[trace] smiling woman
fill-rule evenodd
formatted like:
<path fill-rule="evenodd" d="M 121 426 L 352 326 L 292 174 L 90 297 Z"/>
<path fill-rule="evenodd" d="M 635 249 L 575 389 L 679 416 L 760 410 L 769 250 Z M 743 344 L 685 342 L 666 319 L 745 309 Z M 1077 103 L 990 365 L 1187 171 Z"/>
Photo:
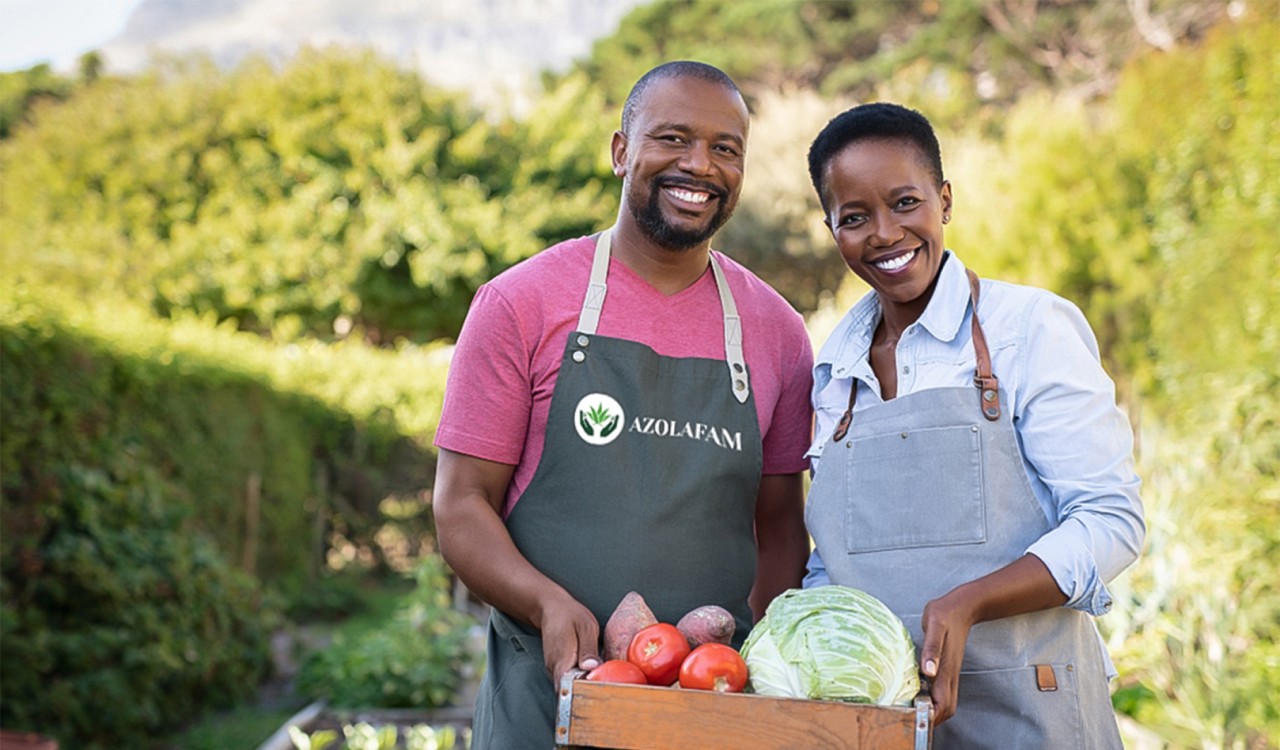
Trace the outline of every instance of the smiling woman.
<path fill-rule="evenodd" d="M 79 56 L 100 46 L 120 32 L 131 14 L 144 0 L 5 0 L 0 6 L 5 22 L 0 25 L 0 71 L 20 70 L 45 62 L 58 70 L 69 69 Z"/>
<path fill-rule="evenodd" d="M 817 439 L 808 451 L 815 465 L 805 519 L 816 546 L 805 585 L 838 584 L 862 590 L 881 600 L 906 624 L 919 654 L 919 670 L 928 678 L 936 719 L 935 745 L 941 749 L 984 746 L 994 732 L 1038 748 L 1121 747 L 1107 688 L 1113 672 L 1091 617 L 1108 612 L 1113 600 L 1105 585 L 1136 559 L 1145 534 L 1130 424 L 1115 404 L 1113 384 L 1101 366 L 1095 337 L 1077 307 L 1046 290 L 979 279 L 943 242 L 953 205 L 932 126 L 921 114 L 894 104 L 876 102 L 838 114 L 817 136 L 810 151 L 810 172 L 834 242 L 850 269 L 873 289 L 845 315 L 816 359 L 814 399 Z"/>

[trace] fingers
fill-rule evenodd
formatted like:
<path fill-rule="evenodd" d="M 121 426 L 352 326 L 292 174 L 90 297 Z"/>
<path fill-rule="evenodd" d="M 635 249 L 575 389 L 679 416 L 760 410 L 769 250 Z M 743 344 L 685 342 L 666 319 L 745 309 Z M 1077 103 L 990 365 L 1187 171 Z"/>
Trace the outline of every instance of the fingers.
<path fill-rule="evenodd" d="M 929 691 L 934 710 L 934 721 L 939 725 L 955 714 L 958 697 L 958 684 L 967 632 L 964 628 L 958 628 L 939 615 L 930 602 L 921 620 L 924 636 L 920 657 L 921 672 L 929 681 Z"/>
<path fill-rule="evenodd" d="M 590 671 L 601 663 L 599 655 L 599 625 L 590 611 L 583 607 L 579 611 L 566 614 L 565 618 L 558 618 L 553 622 L 544 623 L 543 638 L 544 660 L 554 684 L 558 685 L 564 673 L 574 668 Z"/>

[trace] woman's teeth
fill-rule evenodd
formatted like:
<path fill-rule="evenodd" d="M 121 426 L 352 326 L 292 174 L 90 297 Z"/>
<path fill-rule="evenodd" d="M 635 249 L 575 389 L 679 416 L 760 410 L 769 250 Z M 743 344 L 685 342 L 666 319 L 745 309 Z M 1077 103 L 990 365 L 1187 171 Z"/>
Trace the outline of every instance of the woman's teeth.
<path fill-rule="evenodd" d="M 883 260 L 874 262 L 873 265 L 882 270 L 889 271 L 894 271 L 904 266 L 914 258 L 917 251 L 913 250 L 905 254 Z"/>

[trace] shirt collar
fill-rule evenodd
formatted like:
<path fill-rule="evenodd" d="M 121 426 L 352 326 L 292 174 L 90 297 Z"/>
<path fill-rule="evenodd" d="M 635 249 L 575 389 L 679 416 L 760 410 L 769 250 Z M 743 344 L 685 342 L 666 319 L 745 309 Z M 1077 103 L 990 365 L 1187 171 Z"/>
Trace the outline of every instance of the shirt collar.
<path fill-rule="evenodd" d="M 958 333 L 967 311 L 970 299 L 970 290 L 965 266 L 953 252 L 946 251 L 933 296 L 918 323 L 939 341 L 950 342 L 954 340 Z"/>
<path fill-rule="evenodd" d="M 875 291 L 870 291 L 859 300 L 842 318 L 815 357 L 815 370 L 824 370 L 823 375 L 838 378 L 849 377 L 857 363 L 867 359 L 875 326 L 881 316 L 881 307 Z M 958 333 L 969 303 L 969 289 L 965 267 L 956 255 L 948 250 L 932 297 L 918 324 L 940 341 L 952 341 Z"/>

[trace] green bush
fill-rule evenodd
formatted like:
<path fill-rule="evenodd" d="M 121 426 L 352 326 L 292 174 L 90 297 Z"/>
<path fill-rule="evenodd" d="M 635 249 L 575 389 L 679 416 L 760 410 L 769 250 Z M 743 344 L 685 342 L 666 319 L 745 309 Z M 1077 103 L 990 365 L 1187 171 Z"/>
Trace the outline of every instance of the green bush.
<path fill-rule="evenodd" d="M 414 493 L 429 484 L 431 458 L 425 449 L 439 396 L 423 356 L 347 346 L 279 349 L 254 337 L 190 321 L 161 322 L 125 304 L 67 300 L 51 289 L 34 290 L 0 283 L 0 426 L 0 627 L 3 631 L 0 725 L 54 732 L 75 747 L 121 747 L 190 719 L 200 709 L 233 703 L 253 690 L 267 667 L 267 638 L 276 610 L 264 596 L 303 590 L 322 561 L 325 527 L 342 527 L 349 543 L 373 546 L 379 507 L 389 491 Z M 256 526 L 246 511 L 251 480 L 258 494 Z"/>
<path fill-rule="evenodd" d="M 55 502 L 39 508 L 41 534 L 26 539 L 4 559 L 0 651 L 5 673 L 0 718 L 5 727 L 33 729 L 59 738 L 64 746 L 88 749 L 138 746 L 158 731 L 168 729 L 206 707 L 229 705 L 252 692 L 268 668 L 267 633 L 272 620 L 269 607 L 250 578 L 231 569 L 209 541 L 184 529 L 181 509 L 166 500 L 167 483 L 132 451 L 121 450 L 107 467 L 64 466 Z"/>
<path fill-rule="evenodd" d="M 470 642 L 474 619 L 452 608 L 448 580 L 443 563 L 437 555 L 426 555 L 419 562 L 415 572 L 417 585 L 388 625 L 348 638 L 339 637 L 328 647 L 311 655 L 298 675 L 298 689 L 312 697 L 327 700 L 332 706 L 354 708 L 433 708 L 451 704 L 474 666 Z"/>

